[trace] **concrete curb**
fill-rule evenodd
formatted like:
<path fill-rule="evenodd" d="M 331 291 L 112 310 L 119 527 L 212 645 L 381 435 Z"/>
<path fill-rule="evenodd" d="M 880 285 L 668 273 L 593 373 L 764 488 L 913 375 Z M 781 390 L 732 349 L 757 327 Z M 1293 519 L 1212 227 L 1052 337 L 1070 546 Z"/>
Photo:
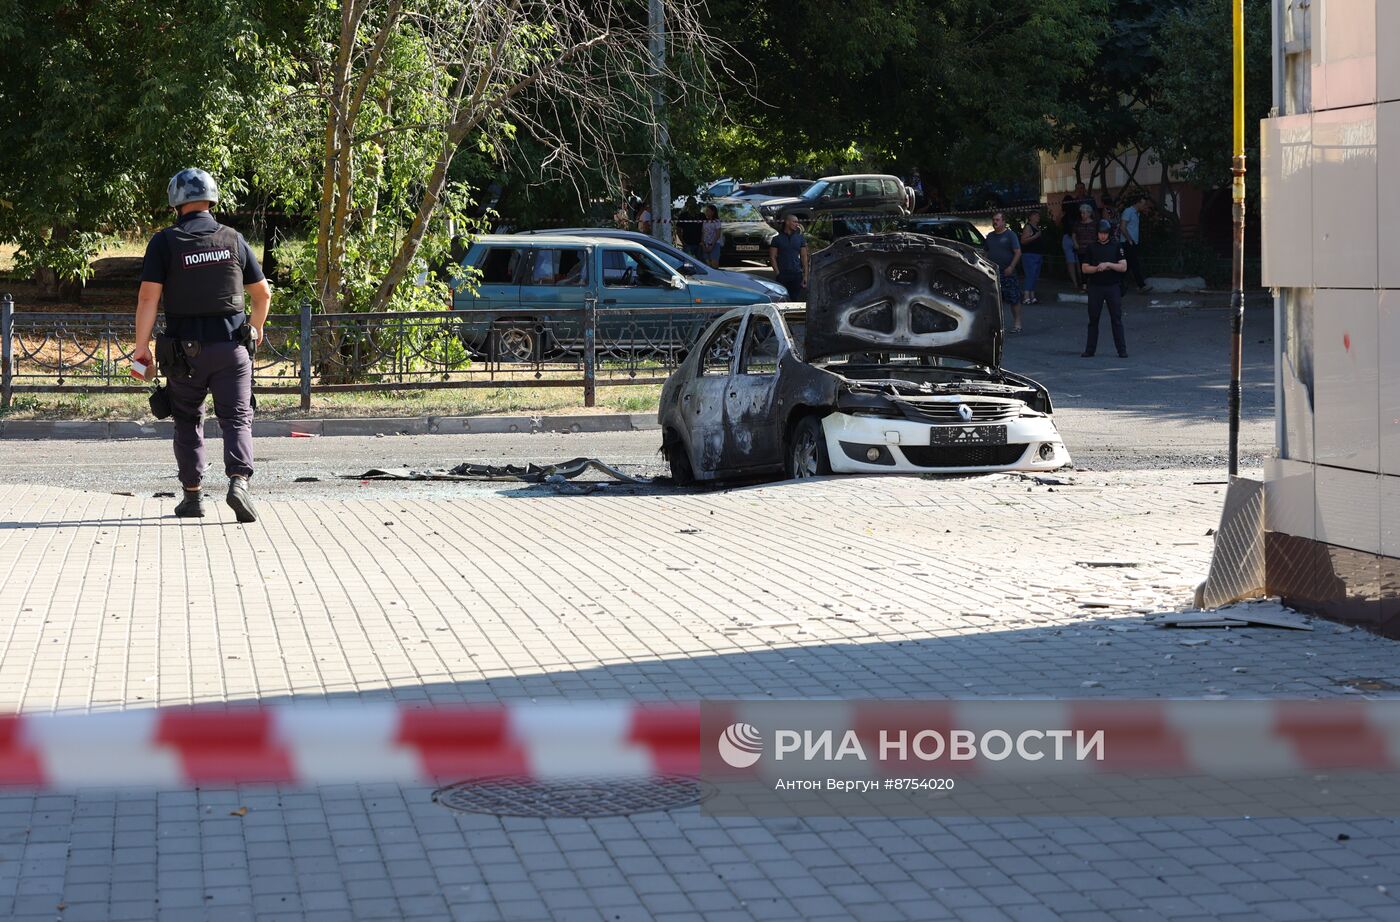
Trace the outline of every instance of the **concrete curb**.
<path fill-rule="evenodd" d="M 254 420 L 253 437 L 332 436 L 371 436 L 443 434 L 584 433 L 641 431 L 660 429 L 653 414 L 608 413 L 604 414 L 521 417 L 483 416 L 430 416 L 383 418 L 347 418 Z M 171 439 L 174 425 L 168 421 L 0 420 L 0 439 L 93 439 L 102 440 L 148 438 Z M 210 438 L 221 436 L 217 420 L 205 419 L 205 435 Z"/>

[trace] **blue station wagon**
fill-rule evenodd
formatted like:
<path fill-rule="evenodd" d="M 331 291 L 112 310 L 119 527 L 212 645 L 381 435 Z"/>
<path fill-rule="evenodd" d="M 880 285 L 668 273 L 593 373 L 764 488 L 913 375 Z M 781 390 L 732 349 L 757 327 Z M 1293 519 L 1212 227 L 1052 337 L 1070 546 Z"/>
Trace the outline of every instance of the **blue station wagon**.
<path fill-rule="evenodd" d="M 582 311 L 589 299 L 597 299 L 597 347 L 603 352 L 666 350 L 685 345 L 709 320 L 732 307 L 769 300 L 751 290 L 720 281 L 683 276 L 640 244 L 618 239 L 577 236 L 543 236 L 490 235 L 479 238 L 463 257 L 463 276 L 453 284 L 453 310 L 478 314 L 463 324 L 463 338 L 474 351 L 513 361 L 536 361 L 578 348 L 583 338 L 582 316 L 561 311 Z"/>

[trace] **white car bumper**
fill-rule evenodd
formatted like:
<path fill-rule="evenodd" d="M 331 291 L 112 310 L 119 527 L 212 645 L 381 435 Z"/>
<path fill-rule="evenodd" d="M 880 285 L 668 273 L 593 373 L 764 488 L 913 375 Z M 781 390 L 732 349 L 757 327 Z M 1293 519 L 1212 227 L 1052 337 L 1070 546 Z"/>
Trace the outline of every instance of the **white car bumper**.
<path fill-rule="evenodd" d="M 1022 416 L 993 425 L 1006 427 L 1006 444 L 957 446 L 931 445 L 933 429 L 958 429 L 963 427 L 834 412 L 822 420 L 831 470 L 840 473 L 975 473 L 1005 471 L 1051 471 L 1071 464 L 1070 456 L 1051 418 L 1043 415 Z M 876 460 L 869 460 L 873 450 Z"/>

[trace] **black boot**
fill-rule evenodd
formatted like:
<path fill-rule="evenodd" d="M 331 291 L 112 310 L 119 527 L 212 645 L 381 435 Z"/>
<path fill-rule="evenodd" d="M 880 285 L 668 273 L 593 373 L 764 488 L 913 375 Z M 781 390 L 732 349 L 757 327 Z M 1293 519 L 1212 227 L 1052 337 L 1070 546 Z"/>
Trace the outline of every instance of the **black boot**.
<path fill-rule="evenodd" d="M 235 513 L 237 521 L 241 523 L 251 523 L 256 521 L 257 517 L 248 487 L 246 478 L 236 476 L 231 478 L 226 501 Z"/>
<path fill-rule="evenodd" d="M 205 513 L 203 502 L 202 490 L 182 490 L 183 496 L 173 511 L 176 517 L 204 517 Z"/>

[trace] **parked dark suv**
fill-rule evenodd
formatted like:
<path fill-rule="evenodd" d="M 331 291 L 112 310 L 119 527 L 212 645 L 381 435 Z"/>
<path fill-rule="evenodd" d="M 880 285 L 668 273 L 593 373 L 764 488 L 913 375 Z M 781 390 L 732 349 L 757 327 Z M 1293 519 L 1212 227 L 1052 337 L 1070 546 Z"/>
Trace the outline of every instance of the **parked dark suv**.
<path fill-rule="evenodd" d="M 896 176 L 877 174 L 859 174 L 828 177 L 819 180 L 798 197 L 774 199 L 760 204 L 760 209 L 766 219 L 777 222 L 791 214 L 803 221 L 835 213 L 904 215 L 906 211 L 905 186 Z"/>
<path fill-rule="evenodd" d="M 729 197 L 750 199 L 753 205 L 778 198 L 791 198 L 798 197 L 814 184 L 814 180 L 806 179 L 780 178 L 782 179 L 770 179 L 743 185 Z"/>

